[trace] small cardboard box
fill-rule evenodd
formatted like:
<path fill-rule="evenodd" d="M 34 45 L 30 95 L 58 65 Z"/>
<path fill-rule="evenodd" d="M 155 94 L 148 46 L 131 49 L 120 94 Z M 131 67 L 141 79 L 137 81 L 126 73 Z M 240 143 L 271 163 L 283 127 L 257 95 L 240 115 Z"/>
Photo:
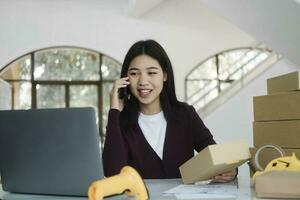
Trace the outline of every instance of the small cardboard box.
<path fill-rule="evenodd" d="M 237 142 L 226 143 L 222 144 L 210 145 L 204 149 L 195 156 L 187 161 L 182 165 L 179 168 L 182 178 L 182 179 L 185 184 L 192 183 L 199 181 L 207 180 L 211 178 L 216 175 L 224 172 L 233 170 L 245 162 L 250 159 L 250 154 L 248 146 L 246 142 L 241 141 Z"/>
<path fill-rule="evenodd" d="M 258 159 L 259 162 L 262 167 L 265 168 L 269 162 L 276 158 L 280 157 L 280 156 L 279 152 L 272 148 L 266 148 L 261 151 L 259 156 Z M 291 156 L 293 152 L 299 160 L 300 158 L 300 149 L 283 148 L 283 149 L 285 152 L 285 156 Z M 254 156 L 258 148 L 254 147 L 249 149 L 251 150 L 250 151 L 252 159 L 250 161 L 250 165 L 252 166 L 256 165 L 254 163 Z M 250 176 L 252 177 L 255 172 L 256 172 L 254 168 L 250 169 Z"/>
<path fill-rule="evenodd" d="M 300 81 L 299 77 L 300 71 L 296 71 L 291 73 L 290 73 L 275 77 L 268 79 L 267 80 L 267 90 L 268 94 L 271 94 L 283 92 L 300 90 Z"/>
<path fill-rule="evenodd" d="M 275 144 L 281 147 L 286 148 L 300 148 L 300 120 L 289 120 L 285 121 L 277 121 L 257 122 L 253 122 L 253 142 L 255 147 L 259 147 L 263 145 L 270 144 Z"/>
<path fill-rule="evenodd" d="M 255 188 L 256 196 L 260 198 L 272 198 L 289 199 L 293 198 L 294 199 L 300 199 L 300 172 L 298 171 L 289 171 L 285 170 L 279 171 L 275 170 L 273 171 L 269 171 L 256 177 L 255 184 Z"/>
<path fill-rule="evenodd" d="M 262 96 L 257 96 L 253 97 L 254 119 L 254 121 L 264 121 L 283 120 L 287 120 L 300 119 L 300 91 L 296 92 L 282 93 Z"/>

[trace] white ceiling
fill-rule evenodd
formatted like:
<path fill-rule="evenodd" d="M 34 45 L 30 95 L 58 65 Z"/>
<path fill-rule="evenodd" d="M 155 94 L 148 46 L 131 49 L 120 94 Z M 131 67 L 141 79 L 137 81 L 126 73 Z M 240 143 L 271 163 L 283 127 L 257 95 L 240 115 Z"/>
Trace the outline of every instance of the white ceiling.
<path fill-rule="evenodd" d="M 128 0 L 129 9 L 128 14 L 128 16 L 133 17 L 134 17 L 138 18 L 142 16 L 149 11 L 157 6 L 165 0 Z"/>

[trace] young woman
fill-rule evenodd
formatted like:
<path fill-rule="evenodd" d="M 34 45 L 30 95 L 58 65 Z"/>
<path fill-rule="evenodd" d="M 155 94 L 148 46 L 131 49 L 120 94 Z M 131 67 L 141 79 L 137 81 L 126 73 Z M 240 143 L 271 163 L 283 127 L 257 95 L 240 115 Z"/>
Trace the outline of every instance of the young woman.
<path fill-rule="evenodd" d="M 164 49 L 156 42 L 152 40 L 136 42 L 129 50 L 124 60 L 121 72 L 121 78 L 115 82 L 111 94 L 111 98 L 106 137 L 103 153 L 104 172 L 107 177 L 118 173 L 123 166 L 128 165 L 132 166 L 140 173 L 143 178 L 180 178 L 179 166 L 189 159 L 194 156 L 194 150 L 200 151 L 210 144 L 215 144 L 213 137 L 200 118 L 193 107 L 178 101 L 175 92 L 173 71 L 171 63 Z M 214 181 L 224 182 L 232 180 L 236 173 L 230 172 L 214 177 Z"/>

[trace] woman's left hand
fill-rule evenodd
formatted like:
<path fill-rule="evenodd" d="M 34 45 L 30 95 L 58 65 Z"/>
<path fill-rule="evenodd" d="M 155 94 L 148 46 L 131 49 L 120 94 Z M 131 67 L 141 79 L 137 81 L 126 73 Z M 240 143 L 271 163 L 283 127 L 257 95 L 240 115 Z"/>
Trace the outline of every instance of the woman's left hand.
<path fill-rule="evenodd" d="M 229 182 L 235 179 L 235 178 L 237 174 L 237 170 L 235 168 L 233 171 L 225 172 L 216 176 L 215 175 L 212 179 L 212 182 L 219 183 L 224 183 Z"/>

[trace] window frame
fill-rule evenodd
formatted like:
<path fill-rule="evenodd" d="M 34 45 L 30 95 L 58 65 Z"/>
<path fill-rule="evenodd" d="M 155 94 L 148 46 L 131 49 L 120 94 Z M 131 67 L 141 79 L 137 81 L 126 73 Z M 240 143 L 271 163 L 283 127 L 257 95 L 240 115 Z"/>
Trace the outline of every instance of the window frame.
<path fill-rule="evenodd" d="M 107 55 L 92 49 L 74 46 L 52 46 L 46 48 L 38 49 L 20 56 L 10 62 L 6 65 L 0 70 L 0 74 L 13 64 L 19 60 L 28 56 L 30 57 L 30 79 L 6 79 L 0 78 L 12 85 L 12 110 L 16 109 L 15 108 L 15 102 L 14 87 L 12 83 L 21 82 L 27 82 L 31 84 L 31 104 L 30 109 L 37 109 L 37 90 L 36 85 L 59 85 L 65 87 L 65 107 L 68 108 L 70 107 L 70 92 L 69 87 L 75 85 L 84 85 L 82 86 L 92 85 L 97 87 L 97 92 L 98 106 L 97 104 L 99 121 L 98 122 L 99 133 L 102 147 L 105 139 L 105 135 L 103 131 L 104 129 L 103 118 L 103 114 L 109 115 L 107 113 L 103 113 L 104 107 L 104 95 L 108 95 L 103 93 L 103 85 L 108 83 L 113 84 L 116 79 L 103 79 L 102 72 L 101 68 L 103 63 L 103 58 L 104 56 L 108 59 L 119 65 L 121 72 L 121 63 L 117 60 Z M 83 50 L 95 53 L 99 58 L 99 80 L 34 80 L 34 71 L 36 66 L 34 57 L 36 52 L 51 50 L 53 49 L 74 49 Z"/>

